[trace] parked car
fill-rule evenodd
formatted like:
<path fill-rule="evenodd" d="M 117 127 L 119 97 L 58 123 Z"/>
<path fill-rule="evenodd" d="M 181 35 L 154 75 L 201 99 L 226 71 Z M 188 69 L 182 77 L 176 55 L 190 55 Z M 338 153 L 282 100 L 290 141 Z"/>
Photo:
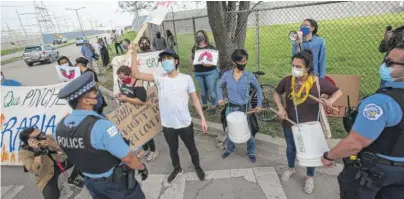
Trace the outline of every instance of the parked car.
<path fill-rule="evenodd" d="M 34 45 L 26 46 L 24 50 L 23 57 L 23 58 L 25 62 L 28 66 L 33 66 L 33 64 L 37 62 L 46 63 L 51 63 L 55 60 L 57 60 L 59 56 L 59 51 L 49 45 L 44 44 L 40 44 L 38 45 Z"/>
<path fill-rule="evenodd" d="M 67 39 L 63 37 L 59 38 L 55 38 L 52 43 L 54 44 L 52 45 L 57 45 L 65 43 L 67 43 Z"/>
<path fill-rule="evenodd" d="M 83 43 L 86 38 L 84 37 L 78 37 L 80 38 L 76 38 L 76 46 L 84 45 L 83 44 Z"/>

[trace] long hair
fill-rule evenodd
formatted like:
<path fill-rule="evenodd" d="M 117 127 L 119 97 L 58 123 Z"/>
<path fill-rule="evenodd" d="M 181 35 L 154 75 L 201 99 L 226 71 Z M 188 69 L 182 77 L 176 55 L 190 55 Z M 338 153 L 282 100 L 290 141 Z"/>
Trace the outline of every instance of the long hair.
<path fill-rule="evenodd" d="M 312 33 L 312 35 L 317 35 L 318 29 L 318 25 L 317 21 L 316 21 L 313 19 L 307 19 L 303 20 L 306 21 L 310 23 L 312 27 L 313 25 L 314 29 Z"/>
<path fill-rule="evenodd" d="M 203 30 L 198 30 L 196 33 L 196 34 L 201 33 L 204 35 L 205 39 L 205 44 L 207 45 L 211 44 L 210 43 L 207 33 Z M 197 46 L 199 44 L 196 42 L 196 38 L 195 40 Z"/>
<path fill-rule="evenodd" d="M 143 36 L 139 39 L 138 43 L 139 47 L 141 43 L 144 39 L 145 40 L 149 43 L 150 46 L 151 44 L 150 39 L 148 37 L 144 36 Z"/>
<path fill-rule="evenodd" d="M 60 60 L 64 59 L 68 61 L 69 65 L 69 66 L 73 66 L 68 57 L 66 56 L 60 56 L 62 57 L 58 58 L 57 62 L 59 66 L 60 64 Z"/>
<path fill-rule="evenodd" d="M 166 33 L 167 37 L 172 36 L 172 32 L 170 30 L 166 30 Z"/>

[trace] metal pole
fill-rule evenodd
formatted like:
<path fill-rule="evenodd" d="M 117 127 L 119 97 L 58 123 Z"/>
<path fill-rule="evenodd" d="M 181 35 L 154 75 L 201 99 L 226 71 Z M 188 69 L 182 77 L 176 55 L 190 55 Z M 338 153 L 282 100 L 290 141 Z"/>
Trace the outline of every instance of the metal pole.
<path fill-rule="evenodd" d="M 260 30 L 259 17 L 259 10 L 257 10 L 255 11 L 256 17 L 256 60 L 257 72 L 260 68 L 260 47 L 259 43 L 260 45 L 259 39 L 260 41 L 260 35 L 259 28 Z"/>
<path fill-rule="evenodd" d="M 25 29 L 19 14 L 17 10 L 15 10 L 19 20 L 22 28 L 26 37 L 26 38 L 30 40 L 30 39 Z"/>
<path fill-rule="evenodd" d="M 84 36 L 85 38 L 85 36 L 81 22 L 80 18 L 78 14 L 78 10 L 86 8 L 84 7 L 80 7 L 82 8 L 73 9 L 65 8 L 68 10 L 75 10 L 76 12 L 76 13 L 79 23 L 83 38 Z"/>
<path fill-rule="evenodd" d="M 180 56 L 178 46 L 177 36 L 176 32 L 175 21 L 173 9 L 172 5 L 171 7 L 172 13 L 173 26 L 174 32 L 175 41 L 177 45 L 176 44 L 177 55 Z"/>

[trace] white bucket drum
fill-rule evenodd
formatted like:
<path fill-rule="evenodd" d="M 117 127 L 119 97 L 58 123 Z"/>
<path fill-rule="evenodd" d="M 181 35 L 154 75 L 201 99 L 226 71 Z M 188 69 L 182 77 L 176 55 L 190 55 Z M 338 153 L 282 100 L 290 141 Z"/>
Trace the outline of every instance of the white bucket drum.
<path fill-rule="evenodd" d="M 323 166 L 321 159 L 324 152 L 329 151 L 329 148 L 324 135 L 320 122 L 316 121 L 312 122 L 303 123 L 292 126 L 292 130 L 297 154 L 297 159 L 300 165 L 306 167 L 314 167 Z"/>
<path fill-rule="evenodd" d="M 226 118 L 228 127 L 228 134 L 231 141 L 235 143 L 242 143 L 246 142 L 250 139 L 251 135 L 248 123 L 247 116 L 244 112 L 236 111 L 228 114 Z"/>

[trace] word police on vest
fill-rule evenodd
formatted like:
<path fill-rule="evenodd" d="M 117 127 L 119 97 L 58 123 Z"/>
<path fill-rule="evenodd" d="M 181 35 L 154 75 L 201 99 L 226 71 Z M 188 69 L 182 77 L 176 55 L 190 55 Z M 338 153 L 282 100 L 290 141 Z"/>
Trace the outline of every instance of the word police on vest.
<path fill-rule="evenodd" d="M 69 138 L 58 136 L 57 135 L 57 139 L 58 145 L 59 145 L 66 148 L 79 149 L 83 149 L 85 148 L 83 140 L 83 138 Z"/>

